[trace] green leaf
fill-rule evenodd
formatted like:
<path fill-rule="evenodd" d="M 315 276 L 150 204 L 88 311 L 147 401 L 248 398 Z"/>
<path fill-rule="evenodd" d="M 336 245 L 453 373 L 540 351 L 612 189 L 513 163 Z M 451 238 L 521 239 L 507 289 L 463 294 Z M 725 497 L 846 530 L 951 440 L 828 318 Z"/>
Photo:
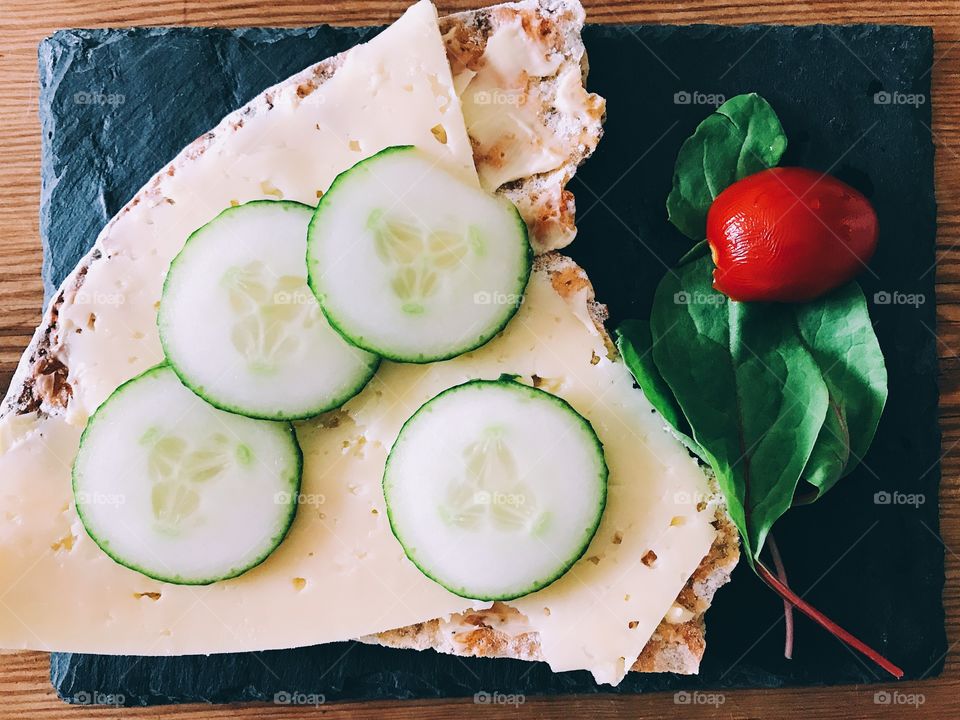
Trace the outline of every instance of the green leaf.
<path fill-rule="evenodd" d="M 679 230 L 692 239 L 699 240 L 704 239 L 707 211 L 717 195 L 736 181 L 764 169 L 776 166 L 787 146 L 787 139 L 779 120 L 771 106 L 757 93 L 735 96 L 720 106 L 697 127 L 694 133 L 681 146 L 675 166 L 672 189 L 667 199 L 668 218 Z"/>
<path fill-rule="evenodd" d="M 814 488 L 813 494 L 804 498 L 804 503 L 813 502 L 834 486 L 843 475 L 850 458 L 849 435 L 846 419 L 839 399 L 830 393 L 827 413 L 813 450 L 802 475 L 803 479 Z"/>
<path fill-rule="evenodd" d="M 817 488 L 816 499 L 857 466 L 872 443 L 887 397 L 887 374 L 884 359 L 872 326 L 866 300 L 857 282 L 851 282 L 826 296 L 805 304 L 794 306 L 798 333 L 820 367 L 831 397 L 831 409 L 804 478 Z M 847 447 L 842 466 L 838 468 L 841 445 Z"/>
<path fill-rule="evenodd" d="M 619 353 L 649 402 L 671 426 L 684 444 L 693 452 L 704 459 L 703 451 L 693 439 L 691 429 L 673 394 L 653 360 L 650 324 L 642 320 L 626 320 L 616 328 L 616 342 Z"/>
<path fill-rule="evenodd" d="M 677 265 L 682 266 L 699 259 L 703 257 L 711 256 L 711 253 L 709 245 L 706 240 L 701 240 L 695 244 L 678 260 Z"/>
<path fill-rule="evenodd" d="M 716 474 L 732 518 L 739 529 L 751 562 L 756 558 L 773 523 L 791 506 L 796 488 L 823 425 L 828 406 L 828 391 L 817 364 L 798 336 L 791 306 L 735 303 L 712 289 L 712 261 L 704 256 L 667 275 L 657 288 L 651 320 L 652 347 L 655 363 L 693 429 L 693 435 Z"/>

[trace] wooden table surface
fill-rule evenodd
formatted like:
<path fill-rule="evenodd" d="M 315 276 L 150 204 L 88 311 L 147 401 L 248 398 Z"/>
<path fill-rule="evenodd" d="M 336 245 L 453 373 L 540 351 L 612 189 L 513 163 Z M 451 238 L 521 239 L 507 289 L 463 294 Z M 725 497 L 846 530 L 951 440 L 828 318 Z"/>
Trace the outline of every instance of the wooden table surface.
<path fill-rule="evenodd" d="M 599 720 L 616 717 L 643 718 L 682 717 L 767 718 L 799 713 L 805 718 L 960 718 L 960 513 L 960 297 L 960 23 L 960 0 L 913 0 L 890 3 L 867 0 L 802 2 L 730 0 L 700 0 L 693 2 L 635 2 L 631 0 L 585 1 L 591 22 L 694 23 L 899 23 L 929 25 L 935 28 L 935 61 L 933 67 L 933 134 L 936 145 L 936 184 L 939 213 L 937 290 L 944 454 L 941 514 L 947 576 L 945 595 L 949 649 L 941 678 L 890 685 L 727 692 L 722 705 L 677 705 L 672 694 L 528 699 L 522 706 L 477 706 L 471 699 L 451 701 L 416 701 L 326 705 L 317 709 L 256 704 L 232 706 L 175 706 L 149 709 L 75 708 L 58 701 L 48 681 L 48 655 L 36 652 L 0 652 L 0 718 L 106 716 L 191 718 L 280 717 L 439 718 L 473 714 L 485 718 L 590 716 Z M 326 22 L 346 24 L 384 23 L 396 19 L 409 2 L 388 0 L 291 0 L 268 2 L 231 0 L 0 0 L 0 390 L 6 389 L 18 359 L 40 319 L 42 291 L 39 273 L 41 250 L 38 227 L 40 132 L 37 111 L 38 86 L 36 55 L 38 40 L 59 28 L 147 25 L 292 26 Z M 874 695 L 878 690 L 897 691 L 899 704 L 876 704 Z M 438 2 L 442 10 L 468 9 L 485 0 Z M 920 707 L 901 704 L 915 693 Z"/>

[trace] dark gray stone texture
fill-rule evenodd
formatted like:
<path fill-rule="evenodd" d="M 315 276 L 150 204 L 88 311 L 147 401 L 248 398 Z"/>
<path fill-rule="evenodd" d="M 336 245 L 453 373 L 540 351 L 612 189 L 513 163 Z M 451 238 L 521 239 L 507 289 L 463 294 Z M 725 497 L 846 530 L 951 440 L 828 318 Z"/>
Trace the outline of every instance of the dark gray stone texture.
<path fill-rule="evenodd" d="M 824 612 L 918 678 L 940 673 L 946 648 L 942 601 L 944 549 L 938 538 L 939 434 L 934 279 L 936 212 L 933 189 L 930 77 L 933 33 L 927 28 L 893 26 L 797 27 L 769 26 L 589 26 L 584 33 L 591 60 L 590 87 L 608 99 L 609 120 L 599 150 L 575 179 L 580 235 L 569 252 L 588 272 L 616 320 L 646 315 L 657 280 L 690 245 L 667 223 L 664 205 L 679 144 L 711 109 L 701 95 L 761 92 L 779 113 L 791 142 L 785 162 L 830 171 L 868 194 L 880 215 L 881 239 L 871 272 L 861 276 L 890 374 L 890 398 L 867 462 L 816 505 L 791 511 L 775 530 L 794 588 Z M 48 298 L 105 224 L 149 177 L 189 142 L 260 91 L 305 66 L 369 37 L 375 29 L 317 27 L 310 29 L 160 29 L 60 31 L 40 46 L 43 188 L 41 226 L 45 251 L 44 278 Z M 484 691 L 510 694 L 624 692 L 890 681 L 883 672 L 798 615 L 794 660 L 783 659 L 782 603 L 742 565 L 708 614 L 708 648 L 700 677 L 631 675 L 616 690 L 596 686 L 586 672 L 552 674 L 544 664 L 451 657 L 343 643 L 288 651 L 171 658 L 138 658 L 59 654 L 51 659 L 51 680 L 63 698 L 75 702 L 120 693 L 127 704 L 280 699 L 299 692 L 292 700 L 400 698 L 462 696 Z M 876 492 L 922 495 L 921 505 L 876 503 Z M 898 304 L 895 293 L 923 298 L 922 304 Z"/>

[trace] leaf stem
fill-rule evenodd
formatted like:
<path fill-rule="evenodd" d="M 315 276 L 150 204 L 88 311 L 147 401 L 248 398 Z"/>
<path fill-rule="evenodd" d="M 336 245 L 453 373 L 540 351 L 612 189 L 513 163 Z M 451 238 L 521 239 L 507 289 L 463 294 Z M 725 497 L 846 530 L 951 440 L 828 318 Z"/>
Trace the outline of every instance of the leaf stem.
<path fill-rule="evenodd" d="M 771 589 L 802 612 L 849 646 L 857 650 L 866 656 L 897 679 L 901 679 L 904 674 L 903 670 L 882 656 L 877 652 L 842 628 L 805 601 L 784 584 L 767 568 L 758 559 L 755 564 L 758 574 Z"/>
<path fill-rule="evenodd" d="M 785 633 L 784 656 L 787 660 L 792 658 L 794 635 L 794 621 L 793 606 L 788 599 L 784 599 Z M 777 576 L 784 586 L 789 588 L 786 572 L 779 550 L 772 533 L 768 533 L 767 542 L 777 572 Z"/>

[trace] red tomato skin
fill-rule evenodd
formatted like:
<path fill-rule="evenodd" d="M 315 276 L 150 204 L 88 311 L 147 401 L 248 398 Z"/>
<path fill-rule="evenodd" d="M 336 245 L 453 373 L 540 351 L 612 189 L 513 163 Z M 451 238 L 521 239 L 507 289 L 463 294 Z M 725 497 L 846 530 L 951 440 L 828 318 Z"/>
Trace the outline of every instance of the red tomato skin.
<path fill-rule="evenodd" d="M 878 235 L 878 220 L 872 205 L 861 193 L 834 177 L 804 168 L 785 167 L 765 170 L 742 179 L 721 192 L 708 211 L 706 234 L 715 265 L 713 287 L 736 301 L 802 302 L 816 298 L 849 281 L 863 270 L 875 251 Z"/>

